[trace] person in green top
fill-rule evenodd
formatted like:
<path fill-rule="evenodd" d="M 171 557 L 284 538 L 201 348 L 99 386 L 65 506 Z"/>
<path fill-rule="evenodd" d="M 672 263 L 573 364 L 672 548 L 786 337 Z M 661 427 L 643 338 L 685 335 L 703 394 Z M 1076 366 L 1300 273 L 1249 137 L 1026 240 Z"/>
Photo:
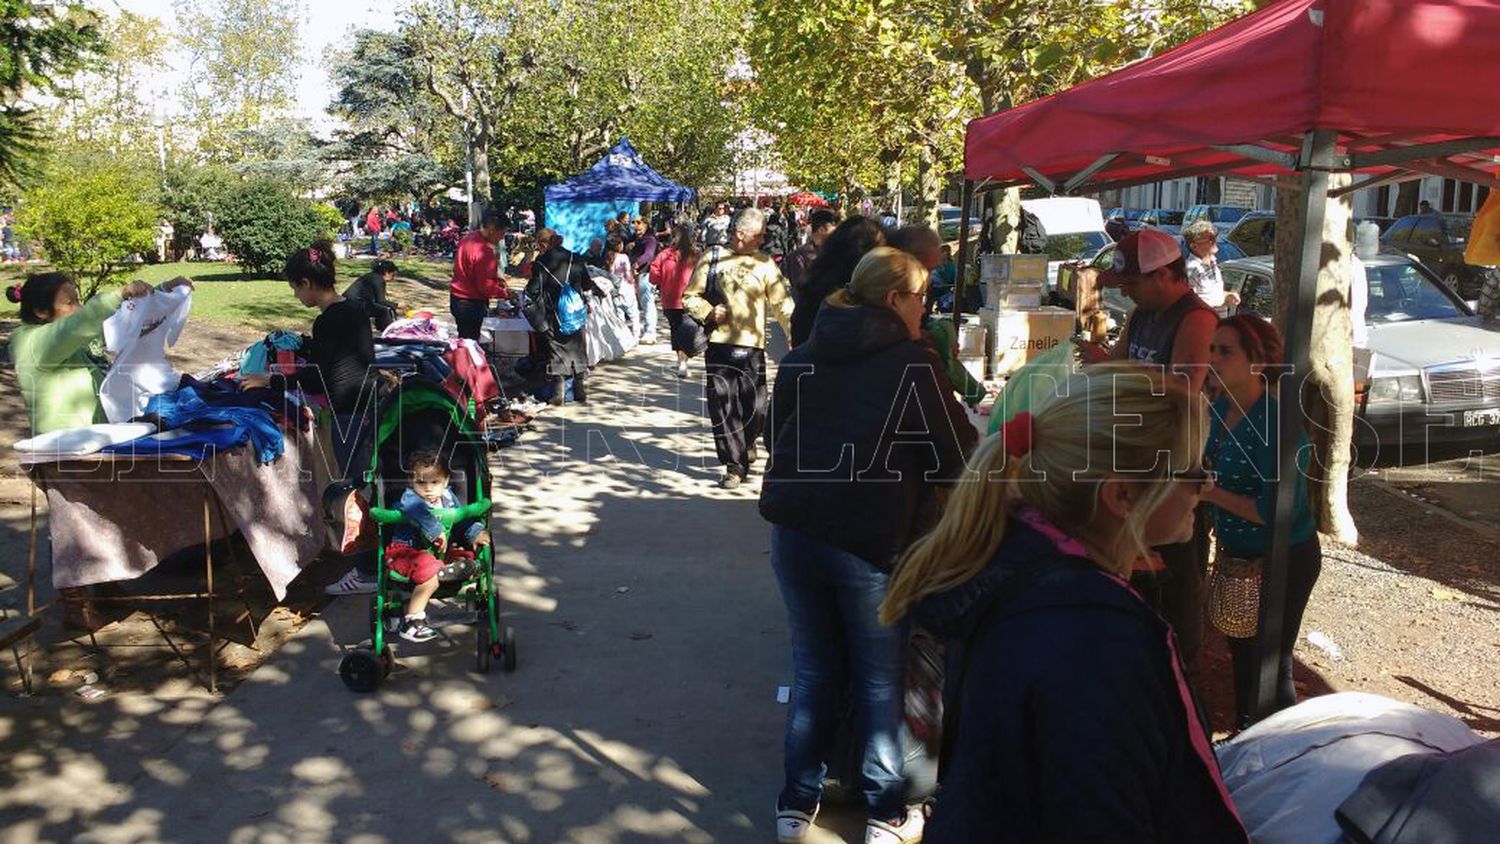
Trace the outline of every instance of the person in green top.
<path fill-rule="evenodd" d="M 70 274 L 55 272 L 28 275 L 27 281 L 7 289 L 7 300 L 19 304 L 22 323 L 11 333 L 10 353 L 35 435 L 106 421 L 97 395 L 108 363 L 90 352 L 90 345 L 102 340 L 102 326 L 124 300 L 148 295 L 153 289 L 143 281 L 133 281 L 120 290 L 103 291 L 81 305 L 77 287 Z M 181 276 L 162 286 L 163 291 L 192 283 Z"/>
<path fill-rule="evenodd" d="M 1256 315 L 1242 315 L 1222 319 L 1211 342 L 1207 385 L 1216 394 L 1204 462 L 1215 474 L 1215 481 L 1200 498 L 1210 505 L 1220 558 L 1265 558 L 1271 549 L 1269 524 L 1274 507 L 1280 438 L 1275 382 L 1283 357 L 1281 337 L 1273 325 Z M 1309 453 L 1305 431 L 1294 432 L 1298 442 L 1298 474 L 1284 480 L 1296 486 L 1282 628 L 1276 634 L 1279 662 L 1275 701 L 1277 710 L 1296 704 L 1292 673 L 1292 651 L 1308 601 L 1321 569 L 1321 551 L 1306 483 Z M 1250 697 L 1257 666 L 1253 654 L 1253 639 L 1228 638 L 1233 663 L 1237 724 L 1246 727 L 1254 705 Z"/>

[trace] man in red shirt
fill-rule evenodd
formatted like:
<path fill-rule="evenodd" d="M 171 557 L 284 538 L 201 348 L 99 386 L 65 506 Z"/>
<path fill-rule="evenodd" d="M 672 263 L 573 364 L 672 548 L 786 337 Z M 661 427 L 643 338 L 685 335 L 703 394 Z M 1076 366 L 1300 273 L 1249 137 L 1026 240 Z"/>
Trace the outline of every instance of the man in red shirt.
<path fill-rule="evenodd" d="M 371 254 L 375 257 L 379 257 L 378 237 L 382 229 L 382 221 L 378 207 L 372 206 L 365 218 L 365 232 L 371 236 Z"/>
<path fill-rule="evenodd" d="M 455 319 L 460 337 L 477 341 L 490 299 L 508 299 L 510 294 L 506 286 L 501 282 L 496 247 L 510 227 L 510 222 L 500 211 L 492 209 L 485 211 L 480 228 L 465 235 L 458 243 L 455 255 L 450 290 L 450 309 Z"/>

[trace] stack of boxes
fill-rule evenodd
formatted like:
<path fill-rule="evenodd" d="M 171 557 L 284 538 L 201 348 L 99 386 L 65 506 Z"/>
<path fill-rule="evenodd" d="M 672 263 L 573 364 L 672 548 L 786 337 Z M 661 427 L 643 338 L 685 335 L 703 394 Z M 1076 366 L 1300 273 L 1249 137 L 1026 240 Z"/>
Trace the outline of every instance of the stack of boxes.
<path fill-rule="evenodd" d="M 1074 333 L 1075 315 L 1071 309 L 1041 306 L 1047 283 L 1048 259 L 1043 255 L 982 255 L 980 263 L 980 279 L 984 287 L 986 305 L 978 314 L 986 333 L 985 368 L 990 379 L 1006 378 L 1035 357 L 1069 341 Z"/>

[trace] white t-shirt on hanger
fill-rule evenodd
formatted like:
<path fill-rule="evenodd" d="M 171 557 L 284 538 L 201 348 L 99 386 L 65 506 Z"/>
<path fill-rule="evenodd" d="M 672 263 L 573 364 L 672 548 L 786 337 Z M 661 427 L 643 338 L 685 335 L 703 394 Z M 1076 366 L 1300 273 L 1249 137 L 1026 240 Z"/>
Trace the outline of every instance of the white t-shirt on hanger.
<path fill-rule="evenodd" d="M 103 324 L 106 348 L 115 354 L 114 362 L 101 384 L 100 401 L 110 422 L 126 422 L 142 414 L 149 397 L 178 388 L 180 376 L 166 359 L 166 348 L 175 344 L 185 324 L 191 305 L 191 289 L 180 287 L 169 292 L 155 291 L 149 295 L 123 302 L 118 311 Z"/>

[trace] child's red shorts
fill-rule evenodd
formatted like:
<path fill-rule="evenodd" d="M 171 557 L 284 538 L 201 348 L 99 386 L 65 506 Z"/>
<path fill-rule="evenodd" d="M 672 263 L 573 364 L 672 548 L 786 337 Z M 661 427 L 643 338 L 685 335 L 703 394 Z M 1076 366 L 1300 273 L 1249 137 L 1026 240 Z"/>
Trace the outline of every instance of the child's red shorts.
<path fill-rule="evenodd" d="M 436 577 L 442 568 L 443 563 L 429 551 L 402 544 L 392 544 L 386 548 L 386 563 L 389 570 L 405 576 L 414 583 L 424 583 Z"/>

